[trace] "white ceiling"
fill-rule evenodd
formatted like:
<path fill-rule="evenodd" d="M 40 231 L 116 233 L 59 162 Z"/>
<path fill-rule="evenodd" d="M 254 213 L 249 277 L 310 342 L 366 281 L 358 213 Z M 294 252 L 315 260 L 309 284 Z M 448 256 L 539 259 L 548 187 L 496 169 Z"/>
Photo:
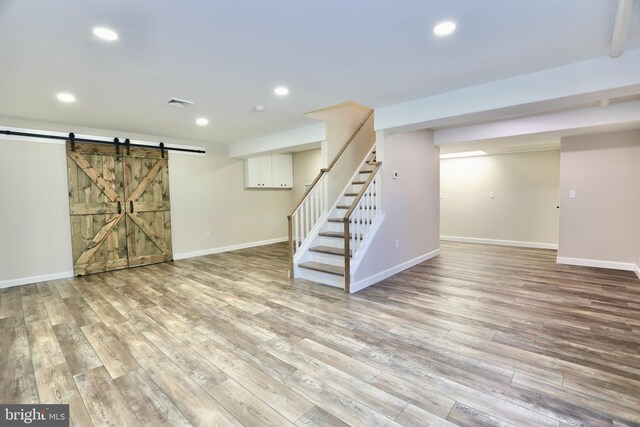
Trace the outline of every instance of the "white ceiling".
<path fill-rule="evenodd" d="M 284 0 L 175 1 L 159 0 L 0 0 L 0 116 L 204 141 L 230 143 L 315 123 L 303 113 L 351 100 L 376 108 L 587 59 L 607 55 L 617 2 L 613 0 L 439 0 L 320 0 L 316 1 Z M 439 39 L 432 35 L 433 24 L 449 18 L 458 22 L 458 30 L 450 37 Z M 97 25 L 112 27 L 121 37 L 116 43 L 104 43 L 93 36 L 90 29 Z M 627 49 L 640 47 L 640 7 L 636 4 Z M 163 105 L 171 96 L 196 101 L 194 106 L 181 110 Z M 55 100 L 55 93 L 65 90 L 76 95 L 78 102 L 66 106 Z M 287 98 L 276 98 L 271 90 L 282 83 L 292 90 Z M 200 115 L 211 119 L 208 128 L 198 128 L 193 122 Z M 259 114 L 252 111 L 253 104 L 263 104 L 268 111 Z"/>

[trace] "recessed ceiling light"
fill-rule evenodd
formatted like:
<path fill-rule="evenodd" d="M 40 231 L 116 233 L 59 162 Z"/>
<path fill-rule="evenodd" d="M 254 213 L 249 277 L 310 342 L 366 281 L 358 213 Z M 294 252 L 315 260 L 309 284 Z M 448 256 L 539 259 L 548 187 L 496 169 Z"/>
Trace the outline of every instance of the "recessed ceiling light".
<path fill-rule="evenodd" d="M 448 159 L 457 158 L 470 157 L 483 156 L 488 154 L 484 151 L 476 150 L 478 151 L 473 151 L 463 152 L 457 153 L 443 154 L 440 155 L 440 159 Z"/>
<path fill-rule="evenodd" d="M 209 122 L 209 120 L 205 118 L 199 118 L 196 120 L 196 124 L 200 126 L 206 126 Z"/>
<path fill-rule="evenodd" d="M 102 27 L 97 27 L 93 29 L 94 36 L 95 35 L 104 40 L 110 41 L 114 41 L 118 39 L 118 34 L 114 31 L 108 28 Z"/>
<path fill-rule="evenodd" d="M 289 89 L 283 86 L 279 86 L 274 89 L 274 93 L 278 96 L 284 96 L 288 95 L 289 91 Z"/>
<path fill-rule="evenodd" d="M 456 24 L 452 21 L 446 21 L 436 25 L 433 30 L 434 34 L 438 36 L 443 36 L 448 35 L 455 31 L 456 27 Z"/>
<path fill-rule="evenodd" d="M 74 95 L 67 93 L 58 93 L 57 95 L 57 99 L 62 102 L 67 103 L 72 103 L 76 101 L 76 99 Z"/>

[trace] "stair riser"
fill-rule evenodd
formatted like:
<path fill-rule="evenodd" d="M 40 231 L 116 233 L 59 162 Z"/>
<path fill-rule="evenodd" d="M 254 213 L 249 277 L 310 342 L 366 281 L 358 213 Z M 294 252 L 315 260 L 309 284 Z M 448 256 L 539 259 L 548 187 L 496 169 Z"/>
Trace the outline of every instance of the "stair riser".
<path fill-rule="evenodd" d="M 344 240 L 339 238 L 334 238 L 318 236 L 317 240 L 314 240 L 314 246 L 318 245 L 319 246 L 326 246 L 338 248 L 344 248 Z"/>
<path fill-rule="evenodd" d="M 342 256 L 324 253 L 309 251 L 306 257 L 306 261 L 311 261 L 316 262 L 342 267 L 344 266 L 344 257 Z"/>
<path fill-rule="evenodd" d="M 313 281 L 327 285 L 344 289 L 344 277 L 318 271 L 302 268 L 300 268 L 300 278 Z"/>
<path fill-rule="evenodd" d="M 322 227 L 322 232 L 326 231 L 343 232 L 344 230 L 344 223 L 328 222 Z"/>
<path fill-rule="evenodd" d="M 339 204 L 340 205 L 351 205 L 355 199 L 355 196 L 343 196 L 340 201 Z"/>

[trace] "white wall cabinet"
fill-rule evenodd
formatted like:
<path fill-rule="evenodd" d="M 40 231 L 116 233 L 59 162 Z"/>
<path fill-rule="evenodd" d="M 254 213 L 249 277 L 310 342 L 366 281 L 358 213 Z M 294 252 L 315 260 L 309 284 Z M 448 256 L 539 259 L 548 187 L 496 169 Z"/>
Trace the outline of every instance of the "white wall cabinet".
<path fill-rule="evenodd" d="M 293 177 L 292 156 L 289 154 L 275 154 L 250 158 L 245 160 L 245 188 L 293 188 Z"/>

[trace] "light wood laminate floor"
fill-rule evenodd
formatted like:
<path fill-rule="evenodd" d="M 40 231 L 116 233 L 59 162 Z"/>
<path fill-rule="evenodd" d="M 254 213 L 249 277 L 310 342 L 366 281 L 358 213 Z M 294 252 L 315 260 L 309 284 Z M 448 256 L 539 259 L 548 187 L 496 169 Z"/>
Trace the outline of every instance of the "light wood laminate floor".
<path fill-rule="evenodd" d="M 262 425 L 285 426 L 487 425 L 508 426 L 640 425 L 640 282 L 633 273 L 556 265 L 554 251 L 443 243 L 441 255 L 354 295 L 344 295 L 340 290 L 286 277 L 286 246 L 281 244 L 96 275 L 0 290 L 0 403 L 70 403 L 73 425 L 162 426 Z"/>

